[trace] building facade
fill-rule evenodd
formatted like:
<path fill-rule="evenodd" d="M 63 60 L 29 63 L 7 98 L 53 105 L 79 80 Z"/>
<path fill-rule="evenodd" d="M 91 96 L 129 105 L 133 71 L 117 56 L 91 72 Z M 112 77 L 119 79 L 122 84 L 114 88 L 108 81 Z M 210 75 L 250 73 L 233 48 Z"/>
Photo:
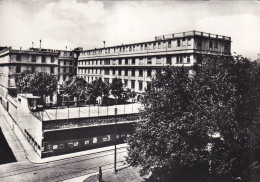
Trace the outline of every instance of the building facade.
<path fill-rule="evenodd" d="M 142 93 L 145 89 L 151 80 L 151 77 L 155 74 L 157 70 L 169 65 L 176 66 L 191 66 L 201 61 L 203 55 L 212 55 L 231 56 L 231 38 L 226 36 L 218 35 L 195 31 L 189 31 L 191 32 L 186 32 L 160 36 L 156 37 L 153 41 L 130 44 L 82 51 L 79 56 L 78 63 L 77 76 L 84 78 L 88 83 L 100 77 L 106 82 L 112 83 L 112 79 L 116 77 L 122 79 L 125 88 L 129 88 L 138 93 Z"/>
<path fill-rule="evenodd" d="M 46 49 L 44 50 L 39 49 L 19 50 L 12 49 L 12 47 L 8 47 L 0 51 L 0 94 L 2 102 L 5 107 L 7 103 L 7 96 L 15 92 L 16 88 L 15 79 L 17 75 L 21 74 L 24 70 L 29 70 L 33 72 L 45 72 L 53 75 L 58 77 L 58 51 Z"/>

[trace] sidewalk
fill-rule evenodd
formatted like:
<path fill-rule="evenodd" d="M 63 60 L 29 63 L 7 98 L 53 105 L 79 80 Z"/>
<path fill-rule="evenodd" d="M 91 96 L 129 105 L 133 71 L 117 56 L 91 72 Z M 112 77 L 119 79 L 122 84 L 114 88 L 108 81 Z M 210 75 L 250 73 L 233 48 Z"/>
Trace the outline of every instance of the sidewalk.
<path fill-rule="evenodd" d="M 3 115 L 5 118 L 7 122 L 3 121 L 1 123 L 2 130 L 5 137 L 16 158 L 17 162 L 21 162 L 28 161 L 31 163 L 38 164 L 50 162 L 59 160 L 63 160 L 67 158 L 75 157 L 79 156 L 84 155 L 101 152 L 106 150 L 110 150 L 114 149 L 114 146 L 110 146 L 84 151 L 67 154 L 56 156 L 41 159 L 40 157 L 35 151 L 31 145 L 27 140 L 21 131 L 18 127 L 13 121 L 13 120 L 6 111 L 0 103 L 0 111 Z M 125 143 L 123 144 L 119 144 L 118 143 L 117 148 L 124 148 L 128 145 Z M 12 126 L 14 123 L 14 128 L 12 131 Z"/>
<path fill-rule="evenodd" d="M 127 165 L 120 168 L 118 170 L 115 174 L 115 172 L 110 170 L 102 171 L 102 181 L 105 182 L 139 182 L 143 181 L 143 178 L 140 176 L 138 168 L 131 167 Z M 94 182 L 98 181 L 98 172 L 96 173 L 86 177 L 85 179 L 81 178 L 75 179 L 75 181 L 72 180 L 68 182 L 76 182 L 76 180 L 86 182 Z"/>

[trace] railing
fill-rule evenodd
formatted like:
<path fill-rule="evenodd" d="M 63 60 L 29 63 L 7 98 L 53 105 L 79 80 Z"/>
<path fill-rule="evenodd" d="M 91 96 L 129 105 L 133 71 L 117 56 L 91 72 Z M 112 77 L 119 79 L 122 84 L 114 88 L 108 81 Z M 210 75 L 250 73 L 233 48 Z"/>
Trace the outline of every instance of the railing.
<path fill-rule="evenodd" d="M 105 116 L 101 117 L 97 117 L 85 118 L 81 118 L 65 120 L 61 120 L 46 122 L 43 123 L 43 130 L 61 129 L 68 128 L 74 128 L 90 126 L 107 124 L 111 124 L 114 123 L 115 119 L 115 116 Z M 118 123 L 131 122 L 133 122 L 139 119 L 139 114 L 129 114 L 125 115 L 119 115 L 116 117 Z"/>

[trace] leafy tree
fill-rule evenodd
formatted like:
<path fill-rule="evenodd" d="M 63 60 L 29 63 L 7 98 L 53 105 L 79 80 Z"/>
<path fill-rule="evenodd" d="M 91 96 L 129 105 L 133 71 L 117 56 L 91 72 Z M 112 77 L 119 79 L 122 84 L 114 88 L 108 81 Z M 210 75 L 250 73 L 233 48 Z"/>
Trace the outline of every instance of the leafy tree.
<path fill-rule="evenodd" d="M 87 95 L 87 91 L 86 86 L 87 88 L 87 82 L 82 78 L 75 76 L 72 77 L 63 83 L 62 87 L 65 93 L 71 96 L 77 97 L 77 101 L 81 97 L 85 99 Z"/>
<path fill-rule="evenodd" d="M 201 65 L 194 66 L 192 71 L 187 68 L 168 67 L 162 72 L 158 72 L 155 79 L 151 81 L 151 87 L 145 94 L 144 100 L 145 112 L 142 114 L 144 119 L 137 124 L 134 134 L 130 137 L 127 161 L 133 166 L 141 166 L 141 175 L 148 175 L 147 181 L 232 181 L 240 180 L 241 181 L 255 181 L 259 180 L 260 158 L 259 153 L 260 121 L 259 123 L 260 95 L 260 69 L 258 68 L 247 59 L 240 56 L 224 59 L 219 57 L 203 59 L 204 63 Z"/>
<path fill-rule="evenodd" d="M 94 102 L 95 104 L 97 97 L 99 97 L 100 96 L 102 101 L 108 97 L 109 93 L 109 86 L 105 83 L 103 82 L 102 78 L 98 78 L 100 79 L 95 80 L 90 84 L 88 86 L 88 93 L 93 103 Z"/>
<path fill-rule="evenodd" d="M 120 100 L 122 98 L 122 94 L 124 90 L 123 91 L 123 86 L 122 79 L 116 78 L 115 77 L 112 81 L 112 83 L 110 85 L 111 94 L 118 100 Z"/>
<path fill-rule="evenodd" d="M 55 76 L 49 74 L 44 72 L 40 72 L 32 73 L 30 71 L 26 71 L 24 72 L 16 78 L 16 84 L 18 91 L 18 93 L 31 93 L 35 95 L 40 96 L 44 102 L 43 102 L 45 105 L 45 97 L 48 96 L 52 95 L 57 89 L 57 80 Z"/>

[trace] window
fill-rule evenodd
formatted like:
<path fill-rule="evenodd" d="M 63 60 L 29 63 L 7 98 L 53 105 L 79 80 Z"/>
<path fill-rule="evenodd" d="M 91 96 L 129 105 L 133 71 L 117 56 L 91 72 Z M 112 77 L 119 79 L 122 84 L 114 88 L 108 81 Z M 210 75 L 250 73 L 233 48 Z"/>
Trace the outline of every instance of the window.
<path fill-rule="evenodd" d="M 131 76 L 135 76 L 135 69 L 132 69 L 131 72 Z"/>
<path fill-rule="evenodd" d="M 151 90 L 151 82 L 147 82 L 147 88 L 146 86 L 147 90 Z"/>
<path fill-rule="evenodd" d="M 199 38 L 198 43 L 198 47 L 201 48 L 202 44 L 202 42 Z"/>
<path fill-rule="evenodd" d="M 161 43 L 158 43 L 158 49 L 161 49 Z"/>
<path fill-rule="evenodd" d="M 143 70 L 139 70 L 139 77 L 142 77 L 143 75 Z"/>
<path fill-rule="evenodd" d="M 51 63 L 54 63 L 54 58 L 55 57 L 51 56 Z"/>
<path fill-rule="evenodd" d="M 143 88 L 143 82 L 140 81 L 139 84 L 139 90 L 140 92 Z"/>
<path fill-rule="evenodd" d="M 162 60 L 161 57 L 157 57 L 156 62 L 156 64 L 162 64 Z"/>
<path fill-rule="evenodd" d="M 135 89 L 135 81 L 133 79 L 131 82 L 131 88 L 134 89 Z"/>
<path fill-rule="evenodd" d="M 178 39 L 177 42 L 177 47 L 180 47 L 181 41 L 180 43 L 180 39 Z"/>
<path fill-rule="evenodd" d="M 71 143 L 68 143 L 68 147 L 73 147 L 73 142 L 69 142 Z"/>
<path fill-rule="evenodd" d="M 21 66 L 16 66 L 16 73 L 20 73 L 21 71 Z"/>
<path fill-rule="evenodd" d="M 147 64 L 152 64 L 152 61 L 150 57 L 148 58 L 147 59 Z"/>
<path fill-rule="evenodd" d="M 143 65 L 143 58 L 139 58 L 139 65 Z"/>
<path fill-rule="evenodd" d="M 93 143 L 97 143 L 97 137 L 94 137 L 93 139 Z"/>
<path fill-rule="evenodd" d="M 120 58 L 118 62 L 120 62 L 117 64 L 121 65 L 122 64 L 122 60 Z"/>
<path fill-rule="evenodd" d="M 46 61 L 46 57 L 44 56 L 42 56 L 42 63 L 45 63 Z"/>
<path fill-rule="evenodd" d="M 85 143 L 83 144 L 88 145 L 90 143 L 89 140 L 87 140 L 83 142 Z"/>
<path fill-rule="evenodd" d="M 190 46 L 191 46 L 191 38 L 188 38 L 188 40 L 187 45 Z"/>
<path fill-rule="evenodd" d="M 151 70 L 149 68 L 147 71 L 147 76 L 150 77 L 151 75 Z"/>
<path fill-rule="evenodd" d="M 59 149 L 63 149 L 64 148 L 64 144 L 60 144 L 59 147 Z"/>
<path fill-rule="evenodd" d="M 74 142 L 74 146 L 77 147 L 79 144 L 79 142 Z"/>
<path fill-rule="evenodd" d="M 125 59 L 125 65 L 128 65 L 128 59 Z"/>
<path fill-rule="evenodd" d="M 166 64 L 171 64 L 171 56 L 167 56 L 166 59 Z"/>
<path fill-rule="evenodd" d="M 153 49 L 156 49 L 156 43 L 153 44 Z"/>
<path fill-rule="evenodd" d="M 36 62 L 36 56 L 34 54 L 32 57 L 32 62 Z"/>
<path fill-rule="evenodd" d="M 176 62 L 177 64 L 180 63 L 178 64 L 183 63 L 183 59 L 182 56 L 177 56 L 176 59 L 177 59 Z"/>
<path fill-rule="evenodd" d="M 105 65 L 110 65 L 110 60 L 106 59 L 104 62 Z"/>
<path fill-rule="evenodd" d="M 115 71 L 116 72 L 114 68 L 112 72 L 113 74 L 114 75 L 115 75 Z"/>
<path fill-rule="evenodd" d="M 186 46 L 186 39 L 182 39 L 182 46 Z"/>
<path fill-rule="evenodd" d="M 218 42 L 215 42 L 214 46 L 217 50 L 218 46 Z"/>
<path fill-rule="evenodd" d="M 188 55 L 187 58 L 187 63 L 190 63 L 190 55 Z"/>
<path fill-rule="evenodd" d="M 209 42 L 209 48 L 212 48 L 213 47 L 213 43 L 211 39 Z"/>
<path fill-rule="evenodd" d="M 105 69 L 105 75 L 109 75 L 109 69 Z"/>
<path fill-rule="evenodd" d="M 53 75 L 54 71 L 54 67 L 51 67 L 51 72 Z"/>
<path fill-rule="evenodd" d="M 141 45 L 140 48 L 141 52 L 143 49 L 143 45 Z"/>
<path fill-rule="evenodd" d="M 108 136 L 103 137 L 103 141 L 110 141 L 110 135 L 106 135 Z"/>
<path fill-rule="evenodd" d="M 66 65 L 66 61 L 64 59 L 64 65 Z"/>
<path fill-rule="evenodd" d="M 125 76 L 128 76 L 128 69 L 125 69 Z"/>
<path fill-rule="evenodd" d="M 168 41 L 168 48 L 171 48 L 171 41 Z"/>
<path fill-rule="evenodd" d="M 21 61 L 21 55 L 19 53 L 16 58 L 16 61 Z"/>
<path fill-rule="evenodd" d="M 135 65 L 135 58 L 133 58 L 132 61 L 132 65 Z"/>
<path fill-rule="evenodd" d="M 118 70 L 118 75 L 122 76 L 121 75 L 121 69 Z"/>
<path fill-rule="evenodd" d="M 128 80 L 124 80 L 124 85 L 127 89 L 128 85 Z"/>
<path fill-rule="evenodd" d="M 32 66 L 31 69 L 32 73 L 36 72 L 35 71 L 35 66 Z"/>
<path fill-rule="evenodd" d="M 53 150 L 58 149 L 58 145 L 53 145 Z"/>

